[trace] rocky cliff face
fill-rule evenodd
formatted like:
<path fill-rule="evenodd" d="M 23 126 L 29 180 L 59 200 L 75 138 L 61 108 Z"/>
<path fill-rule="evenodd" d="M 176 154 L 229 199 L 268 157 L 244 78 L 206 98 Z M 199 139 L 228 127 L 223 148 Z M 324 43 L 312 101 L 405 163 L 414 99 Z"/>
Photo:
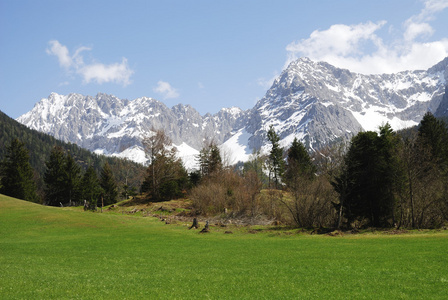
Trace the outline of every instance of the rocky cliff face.
<path fill-rule="evenodd" d="M 189 167 L 194 167 L 194 156 L 202 146 L 205 139 L 212 139 L 233 154 L 233 161 L 246 160 L 253 149 L 267 150 L 266 133 L 271 124 L 281 138 L 282 146 L 288 147 L 296 136 L 311 149 L 317 149 L 337 139 L 349 138 L 361 130 L 374 130 L 388 121 L 395 130 L 417 124 L 427 111 L 442 115 L 448 114 L 446 85 L 448 81 L 448 58 L 428 70 L 402 72 L 394 74 L 364 75 L 337 68 L 325 62 L 315 62 L 304 57 L 290 64 L 275 81 L 264 97 L 251 110 L 243 111 L 238 108 L 224 108 L 216 114 L 200 115 L 192 106 L 179 104 L 171 108 L 152 98 L 143 97 L 131 101 L 100 93 L 94 97 L 77 94 L 61 95 L 53 94 L 42 100 L 29 112 L 19 117 L 18 121 L 32 128 L 52 135 L 59 139 L 77 144 L 85 148 L 101 153 L 126 157 L 141 162 L 146 161 L 141 146 L 141 138 L 150 134 L 152 129 L 163 129 L 171 138 Z"/>
<path fill-rule="evenodd" d="M 437 110 L 434 115 L 437 117 L 448 117 L 448 84 L 445 88 L 445 93 L 443 97 Z"/>
<path fill-rule="evenodd" d="M 375 130 L 382 124 L 389 122 L 393 128 L 398 129 L 417 124 L 427 111 L 435 112 L 442 101 L 448 79 L 448 58 L 426 71 L 408 71 L 395 74 L 371 75 L 363 75 L 336 68 L 326 62 L 314 62 L 306 58 L 302 58 L 290 64 L 288 68 L 276 79 L 273 85 L 250 112 L 245 128 L 252 135 L 249 141 L 251 147 L 259 148 L 265 144 L 265 135 L 271 124 L 279 134 L 286 147 L 296 135 L 310 147 L 316 149 L 338 138 L 348 138 L 362 130 Z"/>
<path fill-rule="evenodd" d="M 208 114 L 202 117 L 192 106 L 178 104 L 170 109 L 164 104 L 154 99 L 145 97 L 139 98 L 132 101 L 118 98 L 112 95 L 99 94 L 94 97 L 77 94 L 61 95 L 53 93 L 47 98 L 43 99 L 29 112 L 19 117 L 18 121 L 33 129 L 50 134 L 64 141 L 74 143 L 98 153 L 118 155 L 122 153 L 137 161 L 142 162 L 146 160 L 141 148 L 141 140 L 146 136 L 150 135 L 153 129 L 163 129 L 170 137 L 175 145 L 181 145 L 189 151 L 202 148 L 204 139 L 213 139 L 218 143 L 222 143 L 234 126 L 237 119 L 245 113 L 238 108 L 223 109 L 215 115 Z"/>

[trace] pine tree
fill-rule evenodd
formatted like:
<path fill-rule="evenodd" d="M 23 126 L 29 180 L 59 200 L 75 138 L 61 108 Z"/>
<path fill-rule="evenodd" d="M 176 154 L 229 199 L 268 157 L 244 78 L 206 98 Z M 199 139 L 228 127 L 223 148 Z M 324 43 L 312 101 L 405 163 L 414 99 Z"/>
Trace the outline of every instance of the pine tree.
<path fill-rule="evenodd" d="M 116 203 L 118 194 L 117 187 L 112 171 L 110 165 L 106 162 L 103 167 L 101 171 L 100 181 L 100 185 L 102 189 L 103 193 L 103 197 L 104 205 L 108 205 Z"/>
<path fill-rule="evenodd" d="M 273 178 L 274 182 L 276 188 L 279 188 L 281 179 L 283 175 L 285 167 L 285 163 L 283 159 L 283 148 L 281 148 L 279 144 L 280 138 L 275 131 L 272 125 L 271 125 L 269 130 L 267 134 L 268 140 L 271 142 L 272 146 L 269 156 L 269 167 L 270 179 Z"/>
<path fill-rule="evenodd" d="M 294 138 L 293 142 L 287 153 L 287 161 L 285 173 L 285 181 L 287 182 L 292 180 L 296 177 L 305 177 L 309 179 L 313 178 L 316 171 L 316 167 L 314 166 L 310 157 L 303 144 L 296 139 L 298 138 Z"/>
<path fill-rule="evenodd" d="M 65 156 L 62 147 L 54 147 L 51 152 L 49 159 L 46 163 L 46 171 L 44 175 L 45 191 L 45 201 L 47 205 L 58 206 L 62 203 L 66 203 L 69 199 L 66 199 L 65 187 L 66 179 L 65 160 Z"/>
<path fill-rule="evenodd" d="M 93 166 L 89 166 L 86 171 L 82 179 L 82 196 L 84 200 L 88 201 L 91 205 L 96 206 L 101 193 L 101 189 L 99 184 L 97 175 L 95 170 Z"/>
<path fill-rule="evenodd" d="M 428 112 L 424 116 L 419 126 L 417 142 L 422 149 L 426 149 L 429 154 L 425 156 L 420 155 L 421 165 L 426 167 L 417 179 L 421 182 L 425 182 L 429 178 L 433 178 L 423 186 L 423 191 L 430 186 L 431 196 L 425 196 L 432 201 L 425 206 L 425 210 L 429 210 L 429 207 L 437 206 L 437 210 L 442 212 L 444 216 L 444 221 L 448 220 L 448 125 L 440 119 L 435 118 L 432 114 Z M 419 227 L 423 223 L 424 213 L 421 211 L 418 223 Z M 436 223 L 435 215 L 432 222 Z M 422 202 L 427 202 L 421 197 Z"/>
<path fill-rule="evenodd" d="M 216 143 L 212 141 L 204 146 L 201 150 L 199 156 L 199 161 L 201 176 L 206 177 L 212 175 L 217 174 L 221 171 L 223 166 L 222 163 L 222 159 L 219 148 Z"/>
<path fill-rule="evenodd" d="M 177 150 L 172 146 L 172 142 L 163 130 L 157 130 L 155 134 L 148 138 L 144 139 L 145 150 L 150 159 L 150 164 L 147 170 L 147 175 L 142 185 L 142 191 L 146 192 L 150 192 L 153 201 L 169 200 L 178 197 L 182 196 L 182 190 L 185 188 L 188 181 L 188 175 L 183 166 L 182 162 L 177 156 Z"/>
<path fill-rule="evenodd" d="M 418 130 L 419 142 L 430 148 L 431 153 L 433 161 L 439 166 L 441 171 L 448 172 L 448 130 L 446 125 L 443 121 L 436 118 L 428 111 L 424 116 L 421 122 Z"/>
<path fill-rule="evenodd" d="M 70 205 L 74 202 L 78 202 L 81 201 L 81 196 L 82 196 L 80 184 L 81 184 L 81 167 L 78 165 L 70 154 L 68 154 L 65 159 L 64 168 L 65 170 L 64 175 L 64 197 L 69 201 Z"/>
<path fill-rule="evenodd" d="M 22 142 L 15 138 L 8 147 L 5 157 L 1 164 L 0 173 L 1 182 L 0 187 L 0 192 L 6 195 L 20 199 L 34 202 L 38 202 L 39 200 L 36 193 L 36 188 L 34 180 L 33 170 L 30 165 L 29 160 L 29 153 Z"/>
<path fill-rule="evenodd" d="M 398 153 L 397 149 L 399 142 L 395 134 L 392 130 L 388 123 L 380 129 L 380 136 L 375 132 L 360 132 L 352 139 L 351 144 L 345 159 L 343 171 L 334 181 L 333 185 L 340 196 L 340 203 L 343 207 L 343 212 L 349 223 L 357 219 L 368 221 L 368 225 L 376 227 L 384 227 L 391 226 L 394 221 L 395 194 L 396 189 L 397 179 L 401 171 L 398 160 Z"/>

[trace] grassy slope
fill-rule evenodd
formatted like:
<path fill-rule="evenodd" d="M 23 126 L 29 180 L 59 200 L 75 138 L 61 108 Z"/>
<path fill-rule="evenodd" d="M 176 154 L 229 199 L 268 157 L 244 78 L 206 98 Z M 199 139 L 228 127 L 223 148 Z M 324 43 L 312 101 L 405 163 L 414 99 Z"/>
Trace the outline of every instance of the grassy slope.
<path fill-rule="evenodd" d="M 67 208 L 46 207 L 10 198 L 0 195 L 0 298 L 91 299 L 157 298 L 170 299 L 236 298 L 242 299 L 307 298 L 363 298 L 378 299 L 423 298 L 430 299 L 445 298 L 448 287 L 448 232 L 394 236 L 366 235 L 346 237 L 313 236 L 305 235 L 281 236 L 236 233 L 232 235 L 214 232 L 203 236 L 180 225 L 166 225 L 154 218 L 145 218 L 132 216 L 74 211 Z"/>

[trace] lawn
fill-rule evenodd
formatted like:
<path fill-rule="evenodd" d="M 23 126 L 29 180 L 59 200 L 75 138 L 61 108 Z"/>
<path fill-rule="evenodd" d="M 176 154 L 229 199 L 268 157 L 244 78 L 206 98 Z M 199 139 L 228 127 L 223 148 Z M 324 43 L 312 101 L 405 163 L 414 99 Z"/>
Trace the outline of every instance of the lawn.
<path fill-rule="evenodd" d="M 182 225 L 167 225 L 155 218 L 107 213 L 93 213 L 66 208 L 46 207 L 0 195 L 0 299 L 7 299 L 260 299 L 446 299 L 448 292 L 448 231 L 416 232 L 400 235 L 368 234 L 337 237 L 303 234 L 281 235 L 266 233 L 249 234 L 241 231 L 230 234 L 212 230 L 209 234 L 201 234 Z"/>

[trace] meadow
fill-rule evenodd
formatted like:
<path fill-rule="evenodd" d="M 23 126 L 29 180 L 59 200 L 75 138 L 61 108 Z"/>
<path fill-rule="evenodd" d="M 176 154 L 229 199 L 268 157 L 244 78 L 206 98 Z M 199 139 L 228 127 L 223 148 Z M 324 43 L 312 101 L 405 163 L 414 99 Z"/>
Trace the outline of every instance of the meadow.
<path fill-rule="evenodd" d="M 299 234 L 276 234 L 268 231 L 255 234 L 235 230 L 233 234 L 226 234 L 212 228 L 209 234 L 199 234 L 197 230 L 190 230 L 183 224 L 167 225 L 156 218 L 108 213 L 85 212 L 68 208 L 46 207 L 0 195 L 0 299 L 219 299 L 446 299 L 448 288 L 448 231 L 417 231 L 399 235 L 367 234 L 338 236 Z"/>

